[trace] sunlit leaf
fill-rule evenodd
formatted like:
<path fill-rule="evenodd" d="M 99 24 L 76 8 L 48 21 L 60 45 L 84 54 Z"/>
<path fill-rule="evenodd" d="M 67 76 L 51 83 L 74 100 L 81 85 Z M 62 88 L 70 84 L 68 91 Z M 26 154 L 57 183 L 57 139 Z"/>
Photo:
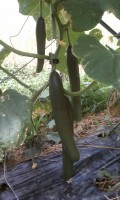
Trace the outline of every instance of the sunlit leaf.
<path fill-rule="evenodd" d="M 60 41 L 60 50 L 58 55 L 57 55 L 59 60 L 59 64 L 57 64 L 57 69 L 62 72 L 66 72 L 65 73 L 67 72 L 66 63 L 66 51 L 68 44 L 69 46 L 67 34 L 65 31 L 64 36 L 62 41 Z M 76 32 L 78 33 L 74 32 L 70 27 L 68 30 L 69 32 L 71 45 L 73 45 L 76 40 L 81 36 L 79 35 L 84 35 L 84 32 Z"/>
<path fill-rule="evenodd" d="M 90 36 L 94 36 L 97 40 L 99 40 L 103 37 L 102 32 L 101 30 L 96 28 L 97 29 L 94 29 L 91 31 L 89 33 Z"/>
<path fill-rule="evenodd" d="M 1 141 L 0 147 L 5 149 L 8 148 L 8 149 L 19 145 L 24 141 L 25 137 L 25 133 L 24 131 L 27 126 L 31 124 L 31 118 L 32 104 L 30 100 L 25 96 L 20 94 L 16 91 L 11 89 L 7 90 L 0 96 L 0 143 Z"/>
<path fill-rule="evenodd" d="M 89 30 L 96 26 L 99 22 L 102 16 L 104 11 L 101 8 L 99 4 L 99 1 L 91 0 L 66 0 L 68 1 L 63 1 L 62 6 L 63 4 L 64 9 L 68 12 L 71 18 L 71 21 L 73 30 L 78 31 L 84 31 Z"/>
<path fill-rule="evenodd" d="M 84 68 L 85 72 L 93 79 L 103 83 L 112 85 L 113 84 L 115 80 L 113 79 L 115 78 L 113 72 L 114 58 L 112 53 L 106 48 L 97 41 L 94 37 L 86 35 L 82 36 L 76 41 L 76 42 L 73 48 L 74 53 L 79 57 L 82 59 L 81 63 Z"/>
<path fill-rule="evenodd" d="M 24 15 L 28 15 L 33 16 L 36 20 L 40 15 L 40 7 L 39 5 L 40 1 L 38 0 L 18 0 L 19 6 L 19 12 Z M 46 18 L 48 16 L 49 12 L 49 7 L 47 3 L 43 2 L 43 10 L 42 8 L 43 16 Z"/>

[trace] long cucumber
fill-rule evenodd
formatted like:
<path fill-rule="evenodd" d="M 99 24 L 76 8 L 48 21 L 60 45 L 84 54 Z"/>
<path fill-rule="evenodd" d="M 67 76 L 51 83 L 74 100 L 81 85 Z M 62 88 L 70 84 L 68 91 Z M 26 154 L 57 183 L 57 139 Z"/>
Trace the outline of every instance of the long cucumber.
<path fill-rule="evenodd" d="M 63 163 L 62 171 L 62 175 L 63 175 L 65 181 L 69 180 L 73 175 L 73 164 L 74 162 L 70 160 L 70 159 L 67 155 L 65 149 L 65 148 L 62 144 Z M 65 96 L 66 105 L 67 109 L 67 113 L 69 120 L 69 122 L 71 127 L 72 133 L 73 131 L 73 119 L 74 121 L 73 111 L 71 103 L 68 98 L 69 97 Z"/>
<path fill-rule="evenodd" d="M 36 28 L 36 33 L 37 49 L 37 53 L 43 55 L 45 55 L 45 50 L 46 38 L 46 34 L 45 21 L 43 17 L 41 16 L 40 16 L 37 21 Z M 37 59 L 37 71 L 38 73 L 42 71 L 44 63 L 44 59 Z"/>
<path fill-rule="evenodd" d="M 67 69 L 70 83 L 70 87 L 72 92 L 80 91 L 80 78 L 79 74 L 78 59 L 73 55 L 72 51 L 72 47 L 70 44 L 67 49 L 66 56 L 67 54 Z M 82 112 L 81 109 L 81 97 L 79 96 L 73 96 L 75 97 L 71 97 L 72 103 L 74 114 L 74 120 L 76 121 L 80 121 L 81 119 Z"/>
<path fill-rule="evenodd" d="M 68 156 L 71 161 L 78 161 L 80 156 L 73 137 L 73 133 L 72 126 L 71 126 L 68 114 L 68 112 L 65 99 L 63 87 L 61 79 L 59 75 L 56 71 L 52 71 L 50 75 L 49 82 L 49 88 L 50 96 L 53 112 L 54 117 L 58 131 L 59 134 L 63 145 L 65 150 L 66 155 Z"/>

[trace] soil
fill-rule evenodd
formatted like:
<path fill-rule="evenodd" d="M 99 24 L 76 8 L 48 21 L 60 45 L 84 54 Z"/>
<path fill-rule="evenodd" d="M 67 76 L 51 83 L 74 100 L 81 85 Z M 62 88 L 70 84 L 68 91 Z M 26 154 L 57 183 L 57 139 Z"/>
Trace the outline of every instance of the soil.
<path fill-rule="evenodd" d="M 80 138 L 82 138 L 92 134 L 96 133 L 97 130 L 104 126 L 109 126 L 111 127 L 120 121 L 120 117 L 111 117 L 108 112 L 107 110 L 102 111 L 102 112 L 95 114 L 92 113 L 82 118 L 82 120 L 78 123 L 74 123 L 74 135 L 76 140 Z M 14 165 L 23 162 L 28 159 L 27 157 L 26 159 L 25 154 L 24 152 L 26 147 L 24 145 L 20 147 L 12 149 L 9 154 L 10 156 L 10 158 L 8 157 L 6 162 L 7 166 Z M 62 151 L 61 150 L 61 144 L 56 144 L 53 142 L 44 142 L 41 147 L 37 156 L 44 156 L 49 153 L 52 152 Z"/>

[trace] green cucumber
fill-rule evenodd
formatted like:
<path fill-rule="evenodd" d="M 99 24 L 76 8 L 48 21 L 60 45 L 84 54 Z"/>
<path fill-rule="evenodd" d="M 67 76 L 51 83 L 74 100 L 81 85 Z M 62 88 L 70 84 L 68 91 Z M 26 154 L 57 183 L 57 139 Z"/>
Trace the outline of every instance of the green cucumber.
<path fill-rule="evenodd" d="M 63 157 L 63 161 L 62 174 L 65 181 L 70 180 L 68 179 L 72 178 L 73 174 L 73 163 L 69 158 L 66 153 L 63 146 L 62 145 L 62 149 L 63 155 L 62 153 Z"/>
<path fill-rule="evenodd" d="M 67 110 L 67 115 L 68 113 L 69 122 L 71 127 L 72 133 L 73 131 L 73 127 L 74 115 L 72 106 L 70 101 L 68 97 L 66 95 L 65 98 Z"/>
<path fill-rule="evenodd" d="M 72 47 L 70 44 L 67 49 L 66 56 L 67 54 L 67 68 L 70 84 L 71 91 L 74 92 L 80 91 L 80 79 L 79 72 L 78 59 L 73 55 L 72 51 Z M 80 121 L 82 116 L 81 105 L 81 97 L 79 96 L 73 96 L 75 97 L 71 97 L 72 107 L 73 105 L 74 116 L 74 120 L 76 121 Z"/>
<path fill-rule="evenodd" d="M 41 55 L 45 55 L 45 50 L 46 38 L 46 34 L 45 21 L 43 17 L 42 16 L 38 18 L 36 26 L 36 35 L 37 49 L 37 53 Z M 37 59 L 37 71 L 36 69 L 37 73 L 38 73 L 42 71 L 44 63 L 44 59 Z"/>
<path fill-rule="evenodd" d="M 63 85 L 61 79 L 59 75 L 56 71 L 52 71 L 50 75 L 49 82 L 49 88 L 51 103 L 53 111 L 53 113 L 55 121 L 62 143 L 64 147 L 64 150 L 66 154 L 72 162 L 77 161 L 79 160 L 80 156 L 74 140 L 73 135 L 73 129 L 70 123 L 70 119 L 68 115 L 68 111 L 64 94 Z"/>

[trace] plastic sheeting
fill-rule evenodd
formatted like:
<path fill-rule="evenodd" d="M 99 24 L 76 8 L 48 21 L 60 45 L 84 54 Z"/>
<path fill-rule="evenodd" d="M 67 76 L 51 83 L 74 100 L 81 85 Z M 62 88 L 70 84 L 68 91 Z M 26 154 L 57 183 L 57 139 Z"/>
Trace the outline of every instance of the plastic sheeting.
<path fill-rule="evenodd" d="M 110 198 L 116 198 L 116 191 L 112 192 L 106 192 L 99 190 L 96 186 L 95 182 L 97 177 L 100 170 L 104 169 L 108 170 L 114 175 L 120 176 L 120 151 L 111 149 L 101 148 L 90 148 L 80 146 L 86 144 L 107 146 L 116 147 L 120 148 L 120 141 L 118 140 L 118 136 L 119 135 L 115 134 L 106 138 L 98 138 L 97 135 L 93 135 L 84 139 L 82 139 L 76 142 L 81 156 L 80 160 L 74 166 L 74 175 L 72 179 L 68 182 L 64 182 L 62 176 L 62 156 L 60 152 L 55 152 L 48 155 L 44 157 L 36 159 L 37 164 L 38 164 L 37 168 L 33 170 L 31 167 L 32 161 L 26 161 L 11 167 L 7 168 L 7 178 L 10 184 L 16 193 L 20 200 L 69 200 L 67 199 L 74 200 L 106 200 L 105 195 Z M 10 188 L 4 191 L 0 191 L 0 200 L 15 200 L 16 198 Z M 5 183 L 4 175 L 3 172 L 3 168 L 0 171 L 0 186 Z"/>

